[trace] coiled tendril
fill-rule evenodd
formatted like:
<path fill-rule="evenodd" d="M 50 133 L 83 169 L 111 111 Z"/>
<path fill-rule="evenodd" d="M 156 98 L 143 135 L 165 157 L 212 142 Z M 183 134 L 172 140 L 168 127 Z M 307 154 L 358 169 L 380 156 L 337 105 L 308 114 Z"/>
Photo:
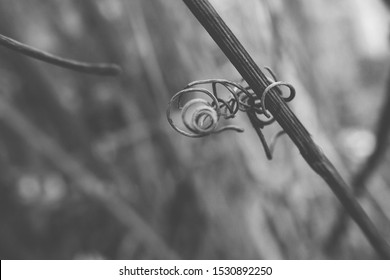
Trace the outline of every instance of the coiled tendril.
<path fill-rule="evenodd" d="M 168 123 L 178 132 L 189 137 L 200 137 L 228 130 L 232 130 L 242 132 L 245 130 L 234 125 L 221 124 L 221 118 L 227 120 L 235 117 L 238 111 L 246 112 L 261 141 L 268 159 L 272 159 L 272 154 L 275 143 L 278 137 L 284 133 L 279 131 L 274 137 L 269 147 L 260 129 L 274 122 L 274 118 L 270 114 L 266 108 L 265 101 L 267 95 L 273 87 L 287 86 L 290 91 L 287 97 L 282 97 L 286 102 L 291 101 L 295 96 L 295 90 L 293 86 L 287 83 L 278 80 L 271 69 L 266 67 L 272 78 L 268 78 L 269 84 L 260 97 L 257 96 L 249 86 L 245 86 L 231 81 L 220 79 L 212 79 L 195 81 L 189 84 L 182 90 L 176 93 L 171 99 L 168 105 L 167 114 Z M 174 122 L 171 115 L 174 109 L 179 110 L 182 125 L 180 126 Z M 228 96 L 223 98 L 218 90 L 223 87 Z M 201 86 L 211 85 L 211 90 L 201 87 Z"/>

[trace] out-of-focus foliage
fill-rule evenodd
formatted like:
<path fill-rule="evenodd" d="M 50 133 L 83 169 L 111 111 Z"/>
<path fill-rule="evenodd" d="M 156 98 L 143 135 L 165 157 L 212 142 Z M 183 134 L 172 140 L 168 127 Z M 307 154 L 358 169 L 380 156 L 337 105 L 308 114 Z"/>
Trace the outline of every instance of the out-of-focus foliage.
<path fill-rule="evenodd" d="M 167 0 L 52 0 L 5 0 L 0 2 L 0 33 L 44 50 L 83 61 L 119 63 L 125 70 L 120 78 L 101 78 L 73 72 L 35 61 L 5 49 L 0 49 L 0 100 L 13 110 L 0 112 L 0 258 L 28 259 L 121 258 L 250 259 L 376 258 L 375 254 L 358 228 L 352 223 L 337 248 L 324 247 L 332 225 L 339 215 L 339 204 L 327 187 L 308 167 L 287 137 L 277 143 L 274 161 L 267 161 L 257 138 L 245 116 L 234 119 L 235 123 L 246 128 L 244 134 L 228 132 L 199 139 L 184 138 L 169 127 L 165 117 L 166 106 L 171 96 L 191 81 L 209 78 L 222 78 L 240 81 L 239 75 L 181 1 Z M 385 92 L 384 88 L 389 64 L 387 45 L 388 16 L 382 2 L 358 0 L 328 1 L 283 0 L 217 1 L 213 4 L 259 65 L 272 67 L 280 79 L 291 82 L 297 89 L 297 97 L 290 105 L 347 180 L 372 149 L 374 140 L 373 130 Z M 385 236 L 390 240 L 389 161 L 388 157 L 370 182 L 370 194 L 362 203 Z M 267 139 L 280 129 L 276 124 L 265 131 Z"/>

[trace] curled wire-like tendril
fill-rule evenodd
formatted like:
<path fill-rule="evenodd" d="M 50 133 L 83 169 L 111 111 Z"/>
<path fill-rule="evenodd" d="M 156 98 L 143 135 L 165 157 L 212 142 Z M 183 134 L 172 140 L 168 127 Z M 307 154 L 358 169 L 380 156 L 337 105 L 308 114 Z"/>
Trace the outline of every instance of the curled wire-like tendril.
<path fill-rule="evenodd" d="M 264 115 L 267 117 L 271 117 L 271 116 L 266 109 L 265 104 L 265 99 L 267 95 L 270 91 L 272 89 L 275 87 L 284 86 L 288 87 L 290 89 L 290 93 L 288 97 L 281 97 L 287 102 L 288 102 L 292 100 L 295 96 L 296 92 L 295 93 L 295 88 L 290 84 L 285 82 L 279 81 L 275 81 L 269 85 L 264 91 L 261 98 L 261 103 L 263 110 Z"/>
<path fill-rule="evenodd" d="M 181 91 L 180 91 L 174 95 L 169 103 L 167 111 L 167 118 L 169 123 L 175 130 L 184 135 L 190 137 L 202 137 L 214 133 L 218 133 L 227 130 L 234 130 L 238 132 L 243 132 L 243 129 L 232 125 L 227 125 L 223 127 L 217 127 L 221 116 L 228 118 L 234 117 L 235 113 L 235 106 L 230 104 L 232 102 L 226 102 L 222 100 L 205 88 L 193 87 L 195 84 L 191 84 Z M 171 110 L 175 102 L 177 102 L 177 107 L 181 112 L 181 118 L 186 130 L 176 125 L 171 118 Z M 193 93 L 191 94 L 202 93 L 209 97 L 211 101 L 201 98 L 194 98 L 182 105 L 181 102 L 184 95 Z"/>
<path fill-rule="evenodd" d="M 221 113 L 225 119 L 233 118 L 239 110 L 244 111 L 248 110 L 251 106 L 242 98 L 246 96 L 245 100 L 254 99 L 257 97 L 252 93 L 248 89 L 237 83 L 231 81 L 220 79 L 209 79 L 207 80 L 202 80 L 193 82 L 187 85 L 186 88 L 192 88 L 197 86 L 211 84 L 212 88 L 212 93 L 216 98 L 218 102 L 221 109 Z M 223 86 L 231 94 L 231 98 L 226 100 L 219 97 L 217 87 L 218 84 Z"/>
<path fill-rule="evenodd" d="M 275 121 L 266 108 L 265 103 L 266 97 L 273 88 L 284 86 L 290 89 L 288 97 L 281 96 L 286 102 L 290 101 L 294 98 L 296 93 L 294 87 L 286 82 L 278 81 L 273 71 L 269 68 L 265 68 L 273 78 L 267 77 L 269 84 L 259 98 L 251 88 L 231 81 L 220 79 L 212 79 L 196 81 L 189 84 L 182 90 L 175 94 L 171 99 L 168 105 L 167 114 L 168 123 L 178 132 L 189 137 L 200 137 L 228 130 L 232 130 L 243 133 L 243 129 L 233 125 L 220 125 L 221 117 L 226 120 L 234 118 L 238 111 L 246 112 L 262 143 L 268 159 L 272 159 L 272 155 L 276 141 L 285 131 L 280 131 L 271 140 L 270 147 L 267 143 L 261 129 Z M 180 112 L 181 121 L 183 125 L 180 128 L 172 119 L 172 109 L 176 107 Z M 218 85 L 224 87 L 229 96 L 222 98 L 218 92 Z M 185 95 L 195 95 L 183 105 L 182 102 Z M 211 91 L 199 86 L 211 85 Z M 198 94 L 202 94 L 207 98 L 200 98 Z M 278 93 L 283 94 L 279 90 Z M 261 118 L 262 115 L 266 118 Z"/>

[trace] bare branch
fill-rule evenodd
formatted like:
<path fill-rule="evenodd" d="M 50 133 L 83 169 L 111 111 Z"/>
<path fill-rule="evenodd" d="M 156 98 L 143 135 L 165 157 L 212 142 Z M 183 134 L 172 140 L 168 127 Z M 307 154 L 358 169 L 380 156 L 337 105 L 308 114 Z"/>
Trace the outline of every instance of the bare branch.
<path fill-rule="evenodd" d="M 98 63 L 96 64 L 77 61 L 75 60 L 67 59 L 42 51 L 30 46 L 24 44 L 0 34 L 0 45 L 7 48 L 27 56 L 61 67 L 73 70 L 90 74 L 98 75 L 115 76 L 120 74 L 122 70 L 119 65 L 114 64 Z"/>

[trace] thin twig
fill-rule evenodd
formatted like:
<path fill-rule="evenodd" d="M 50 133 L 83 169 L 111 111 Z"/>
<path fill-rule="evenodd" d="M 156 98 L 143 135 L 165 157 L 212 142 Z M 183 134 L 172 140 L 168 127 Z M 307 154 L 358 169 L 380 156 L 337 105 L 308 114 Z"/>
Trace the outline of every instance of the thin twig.
<path fill-rule="evenodd" d="M 368 216 L 354 197 L 347 185 L 333 165 L 323 153 L 313 140 L 306 129 L 289 108 L 280 96 L 280 90 L 273 88 L 267 96 L 267 108 L 296 145 L 304 158 L 311 168 L 325 180 L 346 210 L 359 226 L 373 247 L 382 258 L 390 259 L 390 246 L 380 234 Z M 259 98 L 269 84 L 269 82 L 266 77 L 226 24 L 212 6 L 207 0 L 183 0 L 186 5 L 214 40 Z"/>
<path fill-rule="evenodd" d="M 121 70 L 120 66 L 115 64 L 97 63 L 89 63 L 68 59 L 63 58 L 37 49 L 0 34 L 0 45 L 17 52 L 30 57 L 61 67 L 70 69 L 76 71 L 97 75 L 115 76 L 120 74 Z"/>

